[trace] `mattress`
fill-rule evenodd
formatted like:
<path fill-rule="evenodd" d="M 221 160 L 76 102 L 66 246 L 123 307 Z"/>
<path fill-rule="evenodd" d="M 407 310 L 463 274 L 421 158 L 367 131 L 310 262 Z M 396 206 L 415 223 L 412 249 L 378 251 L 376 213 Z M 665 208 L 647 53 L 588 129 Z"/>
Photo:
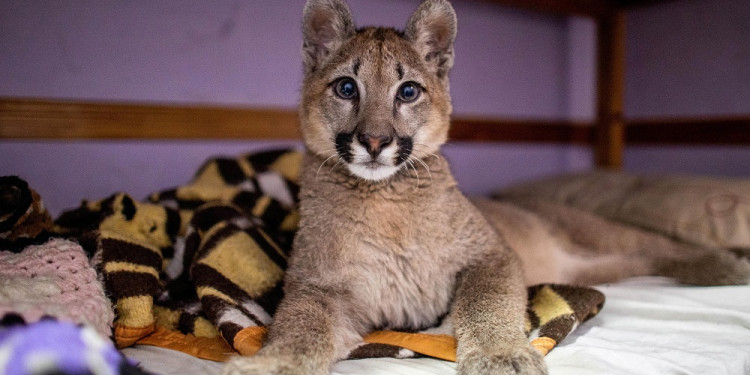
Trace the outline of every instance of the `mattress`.
<path fill-rule="evenodd" d="M 695 287 L 680 285 L 668 279 L 657 277 L 631 278 L 614 284 L 596 286 L 606 295 L 606 303 L 599 315 L 584 323 L 546 356 L 550 374 L 640 374 L 750 374 L 750 286 Z M 160 348 L 140 345 L 123 350 L 126 356 L 140 363 L 144 369 L 163 375 L 192 374 L 217 374 L 221 372 L 222 363 L 198 359 L 182 353 Z M 455 363 L 430 358 L 410 359 L 383 358 L 341 361 L 333 367 L 332 374 L 410 374 L 455 374 Z"/>

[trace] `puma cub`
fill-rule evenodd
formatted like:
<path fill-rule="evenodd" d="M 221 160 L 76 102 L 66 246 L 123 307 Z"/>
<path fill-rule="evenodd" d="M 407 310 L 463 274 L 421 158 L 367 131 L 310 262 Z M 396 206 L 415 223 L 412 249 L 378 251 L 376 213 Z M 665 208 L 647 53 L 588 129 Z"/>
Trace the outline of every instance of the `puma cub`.
<path fill-rule="evenodd" d="M 456 16 L 448 0 L 425 0 L 412 15 L 404 31 L 373 27 L 356 29 L 347 5 L 340 0 L 308 0 L 302 15 L 304 76 L 300 113 L 301 130 L 307 149 L 301 173 L 301 220 L 285 280 L 285 296 L 276 313 L 263 348 L 255 356 L 233 358 L 225 368 L 225 374 L 327 374 L 331 365 L 341 358 L 371 330 L 389 328 L 417 329 L 427 327 L 444 317 L 452 320 L 457 342 L 458 374 L 546 374 L 543 356 L 531 347 L 524 333 L 527 281 L 596 282 L 611 276 L 605 271 L 588 279 L 545 270 L 524 281 L 521 260 L 511 248 L 527 253 L 558 249 L 562 263 L 586 272 L 585 261 L 564 254 L 571 241 L 554 233 L 552 224 L 522 208 L 499 203 L 482 203 L 491 222 L 504 227 L 499 232 L 459 190 L 439 149 L 447 139 L 451 109 L 448 75 L 454 60 L 453 44 L 456 32 Z M 623 265 L 619 256 L 604 259 L 624 270 L 616 278 L 645 272 L 640 261 L 634 262 L 631 269 Z M 540 266 L 556 267 L 555 256 L 551 255 Z M 534 255 L 524 255 L 525 262 L 535 262 Z M 550 217 L 560 214 L 551 207 Z"/>

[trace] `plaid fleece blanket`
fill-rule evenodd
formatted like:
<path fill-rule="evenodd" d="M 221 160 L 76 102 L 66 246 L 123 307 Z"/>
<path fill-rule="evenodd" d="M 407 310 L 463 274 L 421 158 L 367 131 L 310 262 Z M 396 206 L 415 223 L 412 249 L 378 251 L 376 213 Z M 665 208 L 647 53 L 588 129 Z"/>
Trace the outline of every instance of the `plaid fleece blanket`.
<path fill-rule="evenodd" d="M 55 222 L 54 232 L 58 235 L 75 238 L 91 256 L 115 309 L 114 340 L 120 349 L 135 344 L 154 345 L 178 350 L 201 358 L 222 361 L 235 354 L 252 355 L 260 348 L 268 325 L 283 295 L 282 280 L 298 219 L 297 200 L 300 153 L 286 149 L 242 155 L 235 158 L 217 158 L 206 161 L 189 184 L 154 194 L 144 201 L 139 201 L 122 192 L 96 202 L 83 202 L 79 208 L 63 213 Z M 593 288 L 559 285 L 530 286 L 526 328 L 533 345 L 545 354 L 561 341 L 582 322 L 596 314 L 603 305 L 604 296 Z M 455 340 L 451 335 L 450 321 L 435 322 L 435 327 L 419 332 L 378 331 L 366 336 L 361 344 L 349 354 L 349 358 L 430 356 L 455 361 Z"/>

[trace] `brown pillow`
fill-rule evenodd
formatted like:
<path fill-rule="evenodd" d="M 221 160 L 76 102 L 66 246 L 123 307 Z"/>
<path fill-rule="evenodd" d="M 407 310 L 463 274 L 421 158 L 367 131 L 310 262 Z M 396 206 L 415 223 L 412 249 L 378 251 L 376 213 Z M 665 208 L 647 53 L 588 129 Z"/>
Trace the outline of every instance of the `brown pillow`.
<path fill-rule="evenodd" d="M 715 178 L 692 176 L 642 176 L 621 172 L 594 171 L 580 174 L 562 175 L 513 186 L 496 192 L 494 196 L 503 198 L 532 197 L 547 199 L 593 212 L 607 218 L 671 236 L 692 243 L 708 247 L 721 247 L 735 249 L 750 249 L 750 179 Z"/>

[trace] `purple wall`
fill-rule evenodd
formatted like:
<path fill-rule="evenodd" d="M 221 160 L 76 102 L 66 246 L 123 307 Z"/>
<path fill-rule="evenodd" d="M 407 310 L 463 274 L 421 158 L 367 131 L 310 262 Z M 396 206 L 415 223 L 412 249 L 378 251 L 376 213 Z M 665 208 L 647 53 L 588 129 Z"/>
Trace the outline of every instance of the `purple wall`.
<path fill-rule="evenodd" d="M 198 0 L 61 2 L 4 0 L 0 4 L 0 96 L 58 98 L 89 100 L 288 107 L 296 106 L 301 75 L 299 22 L 304 1 L 210 1 Z M 590 20 L 537 14 L 478 1 L 453 1 L 459 18 L 456 65 L 451 78 L 456 114 L 528 118 L 592 120 L 594 112 L 594 74 L 595 48 L 594 25 Z M 749 8 L 747 0 L 720 0 L 722 6 L 706 5 L 702 0 L 684 0 L 634 11 L 629 20 L 627 116 L 708 113 L 750 113 L 748 93 L 750 78 L 746 29 Z M 80 142 L 0 140 L 0 174 L 20 174 L 42 193 L 53 212 L 79 204 L 80 199 L 99 199 L 119 189 L 139 197 L 156 190 L 184 183 L 205 158 L 217 154 L 230 155 L 267 145 L 262 142 Z M 483 194 L 499 186 L 540 175 L 590 168 L 591 150 L 573 146 L 518 144 L 457 144 L 445 146 L 463 190 L 472 194 Z M 693 155 L 692 150 L 633 148 L 626 153 L 626 168 L 638 171 L 712 172 L 710 165 L 729 165 L 719 173 L 750 176 L 747 148 L 721 148 L 699 151 L 703 167 L 676 162 L 671 155 Z M 356 20 L 361 24 L 378 24 L 402 27 L 418 0 L 349 0 Z"/>
<path fill-rule="evenodd" d="M 668 2 L 655 6 L 637 9 L 628 14 L 627 65 L 627 80 L 625 100 L 626 117 L 652 117 L 716 115 L 750 115 L 750 0 L 682 0 Z M 627 148 L 625 155 L 625 166 L 628 170 L 650 173 L 687 173 L 723 176 L 750 177 L 750 147 L 662 147 L 641 146 Z"/>
<path fill-rule="evenodd" d="M 750 0 L 682 0 L 634 10 L 628 16 L 626 112 L 629 117 L 715 115 L 746 115 L 750 113 Z"/>
<path fill-rule="evenodd" d="M 304 1 L 205 1 L 201 0 L 60 2 L 5 0 L 0 5 L 0 67 L 4 77 L 0 82 L 0 96 L 14 96 L 150 102 L 199 103 L 285 107 L 295 107 L 302 73 L 298 49 L 301 45 L 300 22 Z M 540 15 L 478 2 L 456 1 L 460 32 L 456 43 L 457 57 L 452 83 L 456 113 L 552 118 L 566 117 L 566 18 Z M 362 25 L 377 24 L 402 28 L 419 1 L 395 0 L 351 0 L 350 4 L 356 20 Z"/>
<path fill-rule="evenodd" d="M 62 98 L 89 100 L 184 103 L 286 107 L 296 106 L 301 75 L 299 22 L 304 1 L 165 1 L 31 2 L 24 0 L 7 0 L 0 3 L 0 70 L 4 78 L 0 82 L 0 96 Z M 572 81 L 566 72 L 581 54 L 570 55 L 569 43 L 588 43 L 592 46 L 582 46 L 584 54 L 592 51 L 593 41 L 585 35 L 586 21 L 532 13 L 480 2 L 454 1 L 459 19 L 456 65 L 452 74 L 452 91 L 456 114 L 533 118 L 565 118 L 572 112 L 591 118 L 592 78 L 591 65 L 576 66 L 577 79 Z M 1 174 L 20 174 L 41 192 L 53 212 L 78 204 L 81 198 L 98 199 L 120 189 L 139 197 L 158 189 L 186 182 L 202 160 L 214 154 L 233 154 L 260 146 L 257 142 L 36 142 L 0 141 Z M 448 145 L 445 153 L 453 161 L 462 188 L 470 194 L 484 194 L 498 186 L 553 171 L 585 168 L 590 165 L 590 152 L 573 147 L 540 145 L 460 145 Z M 359 25 L 378 24 L 401 28 L 420 1 L 390 0 L 377 1 L 351 0 L 350 5 Z M 570 102 L 568 92 L 577 92 L 579 103 Z M 578 78 L 590 83 L 578 86 Z M 514 162 L 491 162 L 498 159 Z"/>
<path fill-rule="evenodd" d="M 298 48 L 301 39 L 295 29 L 284 30 L 298 22 L 300 1 L 294 6 L 268 1 L 247 2 L 211 1 L 39 1 L 11 0 L 0 4 L 0 47 L 4 52 L 0 58 L 0 67 L 7 78 L 0 81 L 0 95 L 126 101 L 193 103 L 197 102 L 284 106 L 295 106 L 299 79 Z"/>

